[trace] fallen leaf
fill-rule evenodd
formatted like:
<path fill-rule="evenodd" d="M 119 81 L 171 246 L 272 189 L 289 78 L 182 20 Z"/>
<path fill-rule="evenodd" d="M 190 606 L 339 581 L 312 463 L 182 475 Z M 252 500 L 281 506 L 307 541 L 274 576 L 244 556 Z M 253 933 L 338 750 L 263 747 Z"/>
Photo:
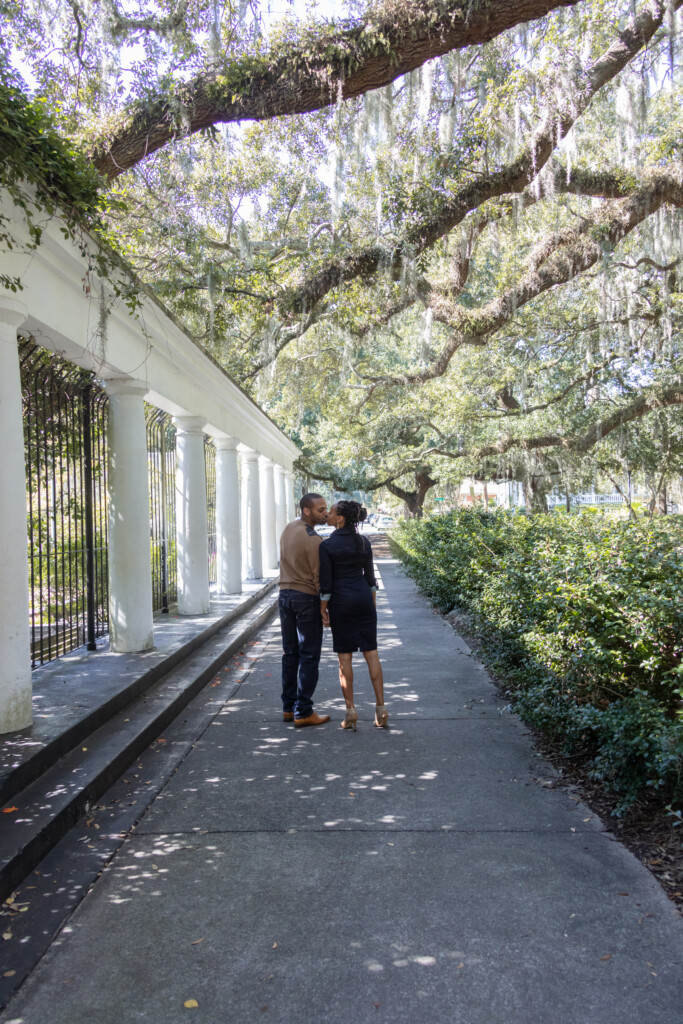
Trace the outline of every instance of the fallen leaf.
<path fill-rule="evenodd" d="M 12 933 L 13 932 L 7 931 L 1 934 L 4 941 L 10 940 L 13 936 L 12 937 Z"/>
<path fill-rule="evenodd" d="M 11 813 L 19 810 L 19 808 L 15 806 L 11 806 L 13 807 L 8 807 L 3 809 L 3 813 Z"/>
<path fill-rule="evenodd" d="M 274 942 L 272 947 L 273 949 L 277 948 L 277 942 Z"/>
<path fill-rule="evenodd" d="M 17 973 L 16 972 L 15 970 L 9 970 L 3 973 L 3 977 L 8 978 L 13 976 Z"/>
<path fill-rule="evenodd" d="M 205 937 L 202 937 L 190 943 L 193 945 L 195 945 L 200 943 L 203 942 Z"/>
<path fill-rule="evenodd" d="M 89 749 L 86 747 L 82 747 L 82 751 L 85 752 Z"/>
<path fill-rule="evenodd" d="M 612 955 L 611 954 L 607 954 L 607 955 L 601 957 L 600 960 L 602 961 L 606 961 L 610 959 L 611 959 Z"/>
<path fill-rule="evenodd" d="M 194 999 L 188 999 L 183 1004 L 185 1008 L 197 1008 L 198 1006 L 198 1002 Z"/>

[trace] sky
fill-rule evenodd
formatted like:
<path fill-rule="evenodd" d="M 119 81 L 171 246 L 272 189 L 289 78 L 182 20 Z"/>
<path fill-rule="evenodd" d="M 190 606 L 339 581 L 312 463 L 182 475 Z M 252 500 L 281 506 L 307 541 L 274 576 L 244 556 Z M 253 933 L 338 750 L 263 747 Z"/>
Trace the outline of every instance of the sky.
<path fill-rule="evenodd" d="M 305 17 L 309 12 L 322 19 L 340 18 L 347 14 L 346 5 L 338 0 L 264 0 L 257 0 L 264 28 L 266 32 L 272 25 L 286 16 Z M 20 53 L 13 46 L 10 56 L 10 63 L 19 72 L 31 91 L 35 91 L 38 84 L 30 64 L 24 61 Z M 144 59 L 144 49 L 139 43 L 123 48 L 122 55 L 122 65 L 127 68 Z M 141 0 L 140 6 L 146 11 L 154 11 L 156 5 Z M 124 12 L 128 11 L 132 13 L 131 5 L 124 3 L 120 5 Z M 124 72 L 124 82 L 126 79 L 126 72 Z"/>

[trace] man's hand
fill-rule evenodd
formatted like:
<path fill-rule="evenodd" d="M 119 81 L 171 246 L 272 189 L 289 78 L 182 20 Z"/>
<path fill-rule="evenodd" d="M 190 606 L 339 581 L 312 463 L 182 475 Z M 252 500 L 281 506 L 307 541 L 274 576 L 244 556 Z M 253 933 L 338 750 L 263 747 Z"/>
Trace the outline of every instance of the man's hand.
<path fill-rule="evenodd" d="M 322 619 L 324 627 L 329 627 L 330 623 L 329 612 L 326 608 L 322 613 Z"/>

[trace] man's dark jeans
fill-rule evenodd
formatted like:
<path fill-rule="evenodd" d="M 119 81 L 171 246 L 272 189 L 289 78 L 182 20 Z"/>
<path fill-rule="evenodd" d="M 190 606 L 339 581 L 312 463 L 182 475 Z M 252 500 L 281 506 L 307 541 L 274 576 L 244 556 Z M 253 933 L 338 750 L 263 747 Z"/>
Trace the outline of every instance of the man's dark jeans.
<path fill-rule="evenodd" d="M 319 596 L 282 588 L 279 593 L 279 608 L 283 647 L 282 670 L 282 703 L 284 712 L 294 711 L 295 718 L 304 718 L 312 713 L 313 705 L 312 697 L 318 681 L 323 632 Z"/>

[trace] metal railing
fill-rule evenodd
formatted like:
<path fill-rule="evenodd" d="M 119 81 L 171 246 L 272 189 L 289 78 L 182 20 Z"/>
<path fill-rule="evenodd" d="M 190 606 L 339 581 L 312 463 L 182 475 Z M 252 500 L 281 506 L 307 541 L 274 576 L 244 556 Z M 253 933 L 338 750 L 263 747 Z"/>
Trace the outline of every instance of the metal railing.
<path fill-rule="evenodd" d="M 592 506 L 610 504 L 621 504 L 625 502 L 624 496 L 617 492 L 609 494 L 585 493 L 570 495 L 570 502 L 572 506 L 581 505 L 587 505 Z M 549 508 L 558 505 L 566 505 L 566 496 L 549 494 L 547 497 L 547 503 Z"/>
<path fill-rule="evenodd" d="M 21 341 L 19 347 L 22 384 L 27 492 L 27 520 L 29 551 L 29 606 L 32 667 L 40 665 L 83 645 L 94 651 L 97 639 L 108 632 L 107 512 L 106 499 L 106 426 L 108 397 L 94 381 L 94 375 L 47 352 L 30 339 Z"/>

